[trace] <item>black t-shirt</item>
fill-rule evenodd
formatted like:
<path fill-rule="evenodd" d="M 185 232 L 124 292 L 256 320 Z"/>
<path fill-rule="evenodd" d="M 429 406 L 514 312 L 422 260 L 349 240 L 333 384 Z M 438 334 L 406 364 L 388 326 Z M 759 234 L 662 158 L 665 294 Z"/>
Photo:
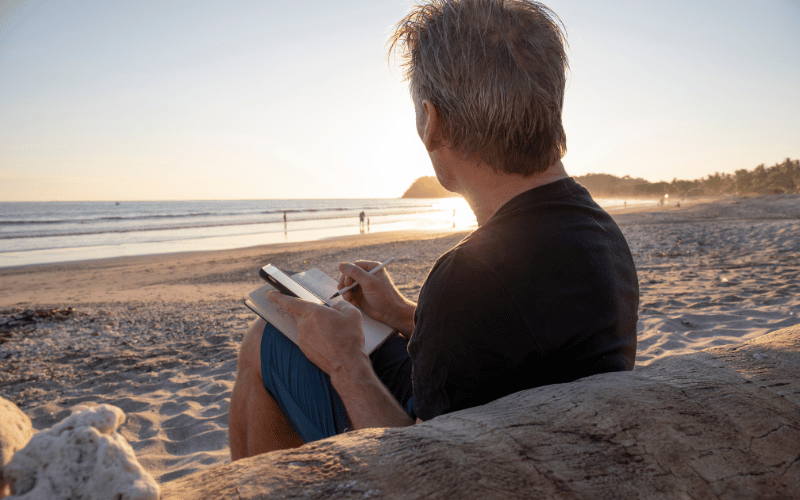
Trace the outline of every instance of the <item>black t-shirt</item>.
<path fill-rule="evenodd" d="M 517 391 L 548 384 L 569 382 L 591 374 L 632 369 L 635 361 L 638 284 L 635 267 L 628 245 L 614 220 L 594 202 L 586 190 L 569 177 L 522 193 L 501 207 L 490 220 L 437 260 L 421 290 L 415 317 L 415 329 L 408 348 L 412 362 L 414 413 L 424 421 L 445 413 L 484 404 Z"/>

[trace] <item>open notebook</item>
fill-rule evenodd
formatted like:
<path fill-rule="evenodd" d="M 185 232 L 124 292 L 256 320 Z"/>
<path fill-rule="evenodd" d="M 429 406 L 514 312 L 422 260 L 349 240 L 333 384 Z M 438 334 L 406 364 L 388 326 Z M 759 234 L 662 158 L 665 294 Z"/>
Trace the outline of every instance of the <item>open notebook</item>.
<path fill-rule="evenodd" d="M 247 306 L 262 318 L 274 326 L 297 345 L 298 343 L 298 330 L 293 316 L 268 298 L 266 294 L 275 289 L 271 284 L 266 284 L 250 293 L 245 302 Z M 337 281 L 318 269 L 314 268 L 291 276 L 295 280 L 323 299 L 330 297 L 337 292 Z M 392 328 L 371 318 L 359 309 L 362 315 L 362 322 L 365 338 L 364 352 L 369 354 L 379 346 L 394 332 Z M 343 300 L 342 296 L 327 301 L 330 306 Z"/>

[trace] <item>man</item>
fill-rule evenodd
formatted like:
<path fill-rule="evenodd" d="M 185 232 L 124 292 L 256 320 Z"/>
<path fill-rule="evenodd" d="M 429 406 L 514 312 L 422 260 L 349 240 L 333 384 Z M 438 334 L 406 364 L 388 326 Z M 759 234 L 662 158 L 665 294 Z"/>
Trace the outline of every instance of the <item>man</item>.
<path fill-rule="evenodd" d="M 567 146 L 561 118 L 567 63 L 560 21 L 545 6 L 528 0 L 433 0 L 416 8 L 396 27 L 392 47 L 402 53 L 416 111 L 417 130 L 443 187 L 463 195 L 474 211 L 480 227 L 436 262 L 421 291 L 418 305 L 403 298 L 384 271 L 367 274 L 377 263 L 341 264 L 340 288 L 356 281 L 361 285 L 356 293 L 346 292 L 345 299 L 359 305 L 368 315 L 397 329 L 404 337 L 395 336 L 369 357 L 360 351 L 363 339 L 358 311 L 346 303 L 328 309 L 275 293 L 269 297 L 295 316 L 300 332 L 300 349 L 265 322 L 256 322 L 244 338 L 230 410 L 230 439 L 233 459 L 293 446 L 351 429 L 412 425 L 446 413 L 486 403 L 522 389 L 570 381 L 596 373 L 632 369 L 635 359 L 638 284 L 630 251 L 617 225 L 565 171 L 561 161 Z"/>

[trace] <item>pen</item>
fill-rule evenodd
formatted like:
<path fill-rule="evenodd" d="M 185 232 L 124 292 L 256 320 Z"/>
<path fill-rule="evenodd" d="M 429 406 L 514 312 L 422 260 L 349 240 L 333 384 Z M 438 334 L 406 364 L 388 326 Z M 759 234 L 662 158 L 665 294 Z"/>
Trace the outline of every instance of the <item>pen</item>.
<path fill-rule="evenodd" d="M 387 260 L 368 272 L 368 274 L 373 275 L 382 269 L 395 260 L 393 256 Z M 332 296 L 328 299 L 330 300 L 358 286 L 358 282 L 354 282 L 354 283 L 338 291 Z"/>

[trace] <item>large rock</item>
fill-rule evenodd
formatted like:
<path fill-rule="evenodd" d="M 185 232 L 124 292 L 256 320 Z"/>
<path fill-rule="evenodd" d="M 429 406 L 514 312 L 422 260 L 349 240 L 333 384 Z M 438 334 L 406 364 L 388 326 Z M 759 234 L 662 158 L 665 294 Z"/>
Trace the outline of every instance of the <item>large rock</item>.
<path fill-rule="evenodd" d="M 480 407 L 454 413 L 405 429 L 364 430 L 313 443 L 293 450 L 267 454 L 202 471 L 163 485 L 163 499 L 232 498 L 239 500 L 260 498 L 544 498 L 548 499 L 669 498 L 783 499 L 800 497 L 800 326 L 771 333 L 748 343 L 709 349 L 698 353 L 667 359 L 633 372 L 598 375 L 570 383 L 524 391 Z"/>
<path fill-rule="evenodd" d="M 32 427 L 30 419 L 13 403 L 1 397 L 0 398 L 0 498 L 9 494 L 9 489 L 4 478 L 4 469 L 16 451 L 24 447 L 28 442 L 35 432 Z"/>
<path fill-rule="evenodd" d="M 130 445 L 116 430 L 125 421 L 125 415 L 119 408 L 105 404 L 93 408 L 77 407 L 73 414 L 51 428 L 34 435 L 26 446 L 16 453 L 5 468 L 4 473 L 14 495 L 6 499 L 45 500 L 95 500 L 158 500 L 159 488 L 156 482 L 139 464 Z"/>

